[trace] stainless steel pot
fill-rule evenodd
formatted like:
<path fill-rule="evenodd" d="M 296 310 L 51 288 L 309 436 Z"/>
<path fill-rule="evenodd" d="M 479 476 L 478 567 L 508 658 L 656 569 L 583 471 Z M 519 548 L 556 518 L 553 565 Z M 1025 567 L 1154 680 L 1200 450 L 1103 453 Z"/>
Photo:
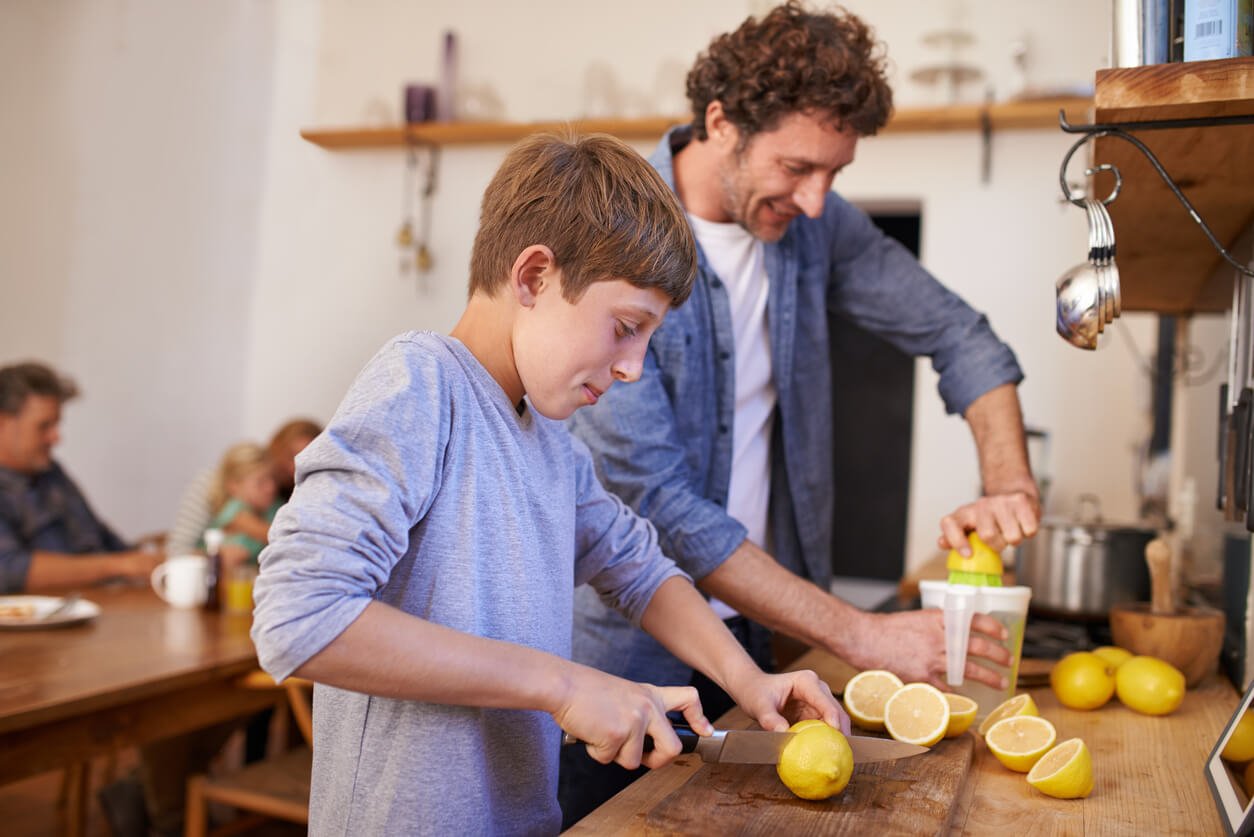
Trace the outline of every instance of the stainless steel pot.
<path fill-rule="evenodd" d="M 1075 519 L 1043 519 L 1038 535 L 1017 546 L 1015 560 L 1016 582 L 1032 589 L 1030 609 L 1043 615 L 1103 620 L 1112 604 L 1146 601 L 1150 598 L 1150 580 L 1144 554 L 1145 545 L 1158 534 L 1150 528 L 1102 523 L 1099 504 L 1093 495 L 1083 495 Z"/>

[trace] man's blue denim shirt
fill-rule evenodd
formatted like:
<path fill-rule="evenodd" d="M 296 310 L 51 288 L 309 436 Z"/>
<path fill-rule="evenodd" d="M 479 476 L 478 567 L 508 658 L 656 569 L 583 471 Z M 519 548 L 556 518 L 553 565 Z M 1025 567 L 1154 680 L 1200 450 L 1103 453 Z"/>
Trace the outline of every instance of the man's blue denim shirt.
<path fill-rule="evenodd" d="M 832 192 L 819 219 L 794 218 L 781 241 L 764 247 L 769 283 L 767 317 L 778 402 L 772 450 L 771 505 L 772 554 L 784 566 L 827 589 L 831 574 L 833 457 L 829 311 L 856 323 L 910 355 L 931 357 L 947 412 L 962 414 L 977 397 L 998 386 L 1023 380 L 1013 352 L 995 336 L 986 318 L 934 279 L 907 249 L 880 232 L 866 214 Z M 718 567 L 746 538 L 746 528 L 725 513 L 731 467 L 734 402 L 733 331 L 727 290 L 701 253 L 694 290 L 686 304 L 670 312 L 651 340 L 640 381 L 612 386 L 595 405 L 578 410 L 570 420 L 571 429 L 591 447 L 603 483 L 658 527 L 663 549 L 696 580 Z M 624 676 L 660 683 L 687 683 L 686 667 L 602 605 L 586 587 L 576 597 L 574 659 Z M 665 136 L 649 160 L 674 190 L 673 156 L 690 138 L 690 128 L 680 127 Z"/>
<path fill-rule="evenodd" d="M 80 490 L 58 463 L 53 462 L 49 469 L 34 476 L 0 467 L 0 593 L 17 593 L 24 590 L 33 551 L 44 551 L 74 554 L 123 551 L 129 547 L 108 526 L 97 518 Z"/>

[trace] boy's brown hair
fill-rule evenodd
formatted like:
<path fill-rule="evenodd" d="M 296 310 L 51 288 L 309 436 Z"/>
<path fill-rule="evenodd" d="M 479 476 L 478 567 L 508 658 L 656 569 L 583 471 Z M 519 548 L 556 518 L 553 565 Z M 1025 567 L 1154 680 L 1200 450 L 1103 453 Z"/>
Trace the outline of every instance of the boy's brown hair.
<path fill-rule="evenodd" d="M 892 110 L 892 91 L 886 80 L 884 51 L 865 22 L 838 7 L 831 13 L 810 13 L 796 0 L 789 0 L 760 19 L 748 18 L 736 31 L 718 36 L 698 58 L 687 78 L 687 94 L 693 110 L 693 133 L 698 140 L 708 139 L 704 116 L 709 103 L 719 100 L 729 120 L 741 131 L 743 146 L 757 133 L 774 129 L 782 117 L 794 113 L 829 114 L 841 127 L 849 127 L 862 136 L 874 135 L 886 122 Z"/>
<path fill-rule="evenodd" d="M 483 194 L 480 224 L 471 254 L 469 293 L 483 292 L 490 296 L 505 284 L 518 253 L 534 244 L 549 246 L 562 273 L 562 296 L 575 303 L 592 282 L 621 278 L 638 287 L 661 289 L 677 307 L 688 298 L 696 272 L 696 246 L 683 210 L 670 188 L 648 163 L 625 143 L 609 135 L 563 136 L 539 133 L 522 141 L 511 150 Z"/>

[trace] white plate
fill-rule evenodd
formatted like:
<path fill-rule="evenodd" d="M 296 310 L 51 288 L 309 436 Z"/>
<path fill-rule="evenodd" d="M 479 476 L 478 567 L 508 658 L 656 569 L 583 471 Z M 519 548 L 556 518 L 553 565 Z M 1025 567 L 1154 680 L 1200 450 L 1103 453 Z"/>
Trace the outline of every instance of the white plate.
<path fill-rule="evenodd" d="M 52 617 L 46 618 L 66 601 L 60 597 L 50 596 L 18 595 L 20 596 L 0 596 L 0 629 L 36 629 L 67 626 L 88 621 L 99 615 L 100 609 L 96 603 L 80 598 L 68 608 Z"/>

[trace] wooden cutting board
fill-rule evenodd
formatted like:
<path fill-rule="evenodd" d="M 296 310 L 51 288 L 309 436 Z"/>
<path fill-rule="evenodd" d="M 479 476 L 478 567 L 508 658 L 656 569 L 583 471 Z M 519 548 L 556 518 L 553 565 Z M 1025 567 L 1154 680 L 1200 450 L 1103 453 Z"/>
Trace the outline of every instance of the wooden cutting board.
<path fill-rule="evenodd" d="M 780 781 L 772 765 L 703 765 L 689 780 L 647 811 L 644 833 L 696 835 L 836 835 L 941 834 L 947 830 L 959 798 L 959 792 L 972 761 L 974 738 L 970 732 L 957 738 L 942 741 L 927 753 L 906 759 L 857 765 L 848 787 L 838 796 L 819 803 L 796 798 Z"/>

